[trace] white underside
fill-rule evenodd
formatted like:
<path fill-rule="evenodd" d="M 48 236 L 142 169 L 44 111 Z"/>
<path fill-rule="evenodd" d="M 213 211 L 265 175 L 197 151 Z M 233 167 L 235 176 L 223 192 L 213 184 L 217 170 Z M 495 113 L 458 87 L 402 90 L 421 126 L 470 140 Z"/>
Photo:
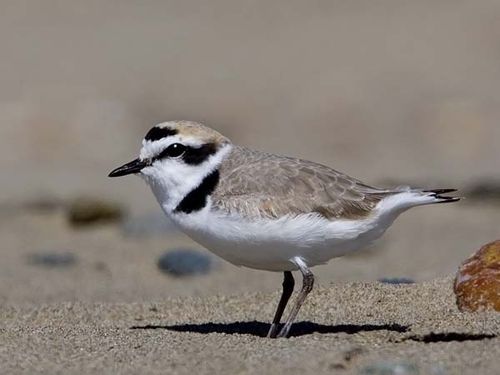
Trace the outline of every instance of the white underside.
<path fill-rule="evenodd" d="M 173 214 L 169 207 L 163 207 L 168 216 L 190 237 L 220 257 L 236 265 L 263 270 L 276 271 L 296 270 L 297 266 L 291 260 L 298 256 L 310 267 L 328 262 L 331 259 L 365 248 L 372 242 L 381 236 L 393 222 L 399 214 L 411 207 L 436 202 L 435 198 L 416 192 L 408 191 L 383 199 L 368 217 L 360 220 L 328 220 L 316 214 L 307 214 L 296 216 L 287 216 L 277 219 L 261 219 L 250 221 L 238 216 L 229 216 L 222 212 L 212 209 L 210 201 L 204 209 L 190 214 Z"/>

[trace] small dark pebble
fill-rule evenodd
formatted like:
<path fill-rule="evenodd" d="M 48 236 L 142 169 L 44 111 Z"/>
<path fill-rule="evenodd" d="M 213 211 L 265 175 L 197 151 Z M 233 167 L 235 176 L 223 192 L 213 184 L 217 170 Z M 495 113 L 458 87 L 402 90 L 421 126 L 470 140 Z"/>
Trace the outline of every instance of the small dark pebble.
<path fill-rule="evenodd" d="M 402 277 L 398 278 L 396 277 L 394 278 L 382 278 L 378 280 L 379 282 L 387 284 L 412 284 L 416 282 L 413 280 L 414 279 Z"/>
<path fill-rule="evenodd" d="M 121 221 L 125 215 L 125 211 L 123 207 L 116 203 L 100 199 L 94 198 L 80 197 L 69 203 L 67 209 L 67 217 L 70 224 L 74 226 L 85 226 L 107 222 Z"/>
<path fill-rule="evenodd" d="M 496 201 L 500 202 L 500 181 L 496 180 L 485 180 L 479 182 L 472 185 L 465 191 L 464 196 L 469 200 L 474 200 L 478 201 L 482 200 L 485 201 Z"/>
<path fill-rule="evenodd" d="M 363 348 L 359 347 L 354 347 L 348 350 L 343 353 L 343 357 L 346 362 L 349 362 L 356 358 L 365 353 L 365 351 Z"/>
<path fill-rule="evenodd" d="M 36 253 L 28 256 L 28 262 L 33 265 L 56 268 L 59 267 L 67 267 L 76 264 L 77 260 L 76 256 L 71 253 Z"/>
<path fill-rule="evenodd" d="M 211 271 L 213 264 L 212 258 L 208 255 L 202 252 L 188 249 L 178 249 L 174 250 L 168 251 L 161 255 L 157 264 L 159 269 L 163 272 L 176 276 L 186 276 L 206 274 Z"/>
<path fill-rule="evenodd" d="M 124 235 L 128 237 L 143 237 L 155 235 L 160 235 L 171 234 L 178 230 L 174 223 L 165 216 L 161 211 L 157 213 L 152 213 L 141 216 L 128 218 L 123 223 L 121 228 Z"/>

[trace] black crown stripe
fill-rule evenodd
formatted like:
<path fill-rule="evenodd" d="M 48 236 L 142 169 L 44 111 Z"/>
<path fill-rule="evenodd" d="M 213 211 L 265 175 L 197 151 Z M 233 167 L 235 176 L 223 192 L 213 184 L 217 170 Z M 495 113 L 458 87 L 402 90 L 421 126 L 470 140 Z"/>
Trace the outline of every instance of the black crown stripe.
<path fill-rule="evenodd" d="M 167 137 L 175 135 L 178 133 L 176 129 L 172 129 L 168 127 L 163 128 L 157 127 L 152 127 L 146 135 L 144 139 L 150 141 L 156 141 L 164 138 Z"/>

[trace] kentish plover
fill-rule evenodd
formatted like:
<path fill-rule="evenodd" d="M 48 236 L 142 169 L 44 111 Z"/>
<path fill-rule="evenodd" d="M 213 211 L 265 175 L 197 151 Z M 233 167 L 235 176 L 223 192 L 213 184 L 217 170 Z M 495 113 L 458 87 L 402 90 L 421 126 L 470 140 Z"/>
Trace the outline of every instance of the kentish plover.
<path fill-rule="evenodd" d="M 166 215 L 171 219 L 190 237 L 217 255 L 236 265 L 262 270 L 284 272 L 283 291 L 267 337 L 287 337 L 300 308 L 313 286 L 314 280 L 310 267 L 325 263 L 332 259 L 363 248 L 382 235 L 400 213 L 412 207 L 427 204 L 454 202 L 460 198 L 443 195 L 455 189 L 422 190 L 409 188 L 382 189 L 373 187 L 328 167 L 314 162 L 257 151 L 232 144 L 230 140 L 216 131 L 198 123 L 185 121 L 171 121 L 154 126 L 146 135 L 138 158 L 112 171 L 110 177 L 138 174 L 148 183 Z M 283 327 L 278 331 L 280 320 L 294 287 L 294 280 L 291 271 L 299 270 L 303 276 L 303 286 Z"/>

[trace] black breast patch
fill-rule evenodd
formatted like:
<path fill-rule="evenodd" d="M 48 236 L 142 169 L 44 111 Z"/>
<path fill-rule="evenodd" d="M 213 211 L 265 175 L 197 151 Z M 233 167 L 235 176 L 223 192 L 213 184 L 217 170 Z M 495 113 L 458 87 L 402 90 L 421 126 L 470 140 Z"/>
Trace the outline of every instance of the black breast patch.
<path fill-rule="evenodd" d="M 220 176 L 218 170 L 215 170 L 205 177 L 199 186 L 194 189 L 185 196 L 175 209 L 174 212 L 182 212 L 188 214 L 192 212 L 200 210 L 206 206 L 208 196 L 213 193 L 219 181 Z"/>

